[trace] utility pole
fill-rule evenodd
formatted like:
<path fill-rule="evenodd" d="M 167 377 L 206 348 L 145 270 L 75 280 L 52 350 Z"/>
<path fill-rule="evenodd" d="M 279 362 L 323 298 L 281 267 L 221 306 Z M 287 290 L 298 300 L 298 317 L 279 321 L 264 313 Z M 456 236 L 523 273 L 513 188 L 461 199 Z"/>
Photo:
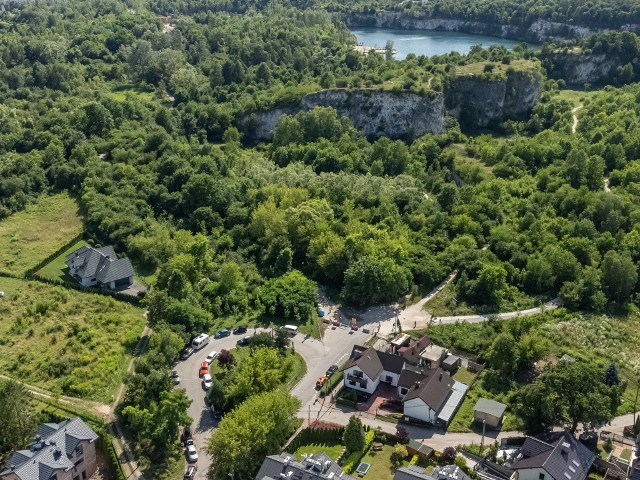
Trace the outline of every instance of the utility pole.
<path fill-rule="evenodd" d="M 308 427 L 310 427 L 311 423 L 311 419 L 310 421 L 311 415 L 311 406 L 309 403 L 308 410 Z"/>
<path fill-rule="evenodd" d="M 482 455 L 484 447 L 485 428 L 486 424 L 486 420 L 483 419 L 483 426 L 481 442 L 480 455 Z"/>
<path fill-rule="evenodd" d="M 633 428 L 635 429 L 636 424 L 637 420 L 636 415 L 637 417 L 637 408 L 638 396 L 640 388 L 640 378 L 638 378 L 634 403 L 634 405 Z M 640 432 L 634 432 L 638 435 L 640 435 Z"/>

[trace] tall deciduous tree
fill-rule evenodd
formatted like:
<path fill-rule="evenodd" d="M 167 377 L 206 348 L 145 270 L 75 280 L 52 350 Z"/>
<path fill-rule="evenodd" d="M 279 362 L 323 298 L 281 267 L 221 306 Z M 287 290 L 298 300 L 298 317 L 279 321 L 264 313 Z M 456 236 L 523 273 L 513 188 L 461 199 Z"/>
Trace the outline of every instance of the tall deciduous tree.
<path fill-rule="evenodd" d="M 207 450 L 213 459 L 210 475 L 213 480 L 227 480 L 231 477 L 238 479 L 253 479 L 265 456 L 279 453 L 284 443 L 295 429 L 295 414 L 300 404 L 299 400 L 282 391 L 260 393 L 250 398 L 230 413 L 224 417 L 210 439 Z"/>
<path fill-rule="evenodd" d="M 36 422 L 34 412 L 31 406 L 31 395 L 22 384 L 11 380 L 0 382 L 0 412 L 2 412 L 2 428 L 0 428 L 0 454 L 16 448 L 24 446 L 29 436 L 33 434 L 36 426 Z"/>
<path fill-rule="evenodd" d="M 605 254 L 602 264 L 602 282 L 606 293 L 609 299 L 621 303 L 627 301 L 630 293 L 637 282 L 638 276 L 637 271 L 630 256 L 625 253 L 622 254 L 612 250 Z"/>
<path fill-rule="evenodd" d="M 512 375 L 515 373 L 518 362 L 519 353 L 517 342 L 511 334 L 505 332 L 496 337 L 488 352 L 488 357 L 492 367 L 498 370 L 505 375 Z"/>

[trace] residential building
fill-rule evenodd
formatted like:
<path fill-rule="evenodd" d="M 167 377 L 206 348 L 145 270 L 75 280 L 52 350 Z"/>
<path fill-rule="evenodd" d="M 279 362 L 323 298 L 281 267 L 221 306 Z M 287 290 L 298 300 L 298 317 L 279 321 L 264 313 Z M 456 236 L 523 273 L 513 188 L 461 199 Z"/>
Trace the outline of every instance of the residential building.
<path fill-rule="evenodd" d="M 97 467 L 95 445 L 98 435 L 84 422 L 79 418 L 75 418 L 56 423 L 46 423 L 40 426 L 29 449 L 21 450 L 14 453 L 0 472 L 0 479 L 5 480 L 88 480 L 96 471 Z"/>
<path fill-rule="evenodd" d="M 499 428 L 502 422 L 507 405 L 490 399 L 480 398 L 474 407 L 474 421 L 480 424 L 484 422 L 487 427 L 494 428 Z"/>
<path fill-rule="evenodd" d="M 479 478 L 483 480 L 585 480 L 596 456 L 584 445 L 568 432 L 552 432 L 539 435 L 535 437 L 526 437 L 525 441 L 522 446 L 506 459 L 503 465 L 498 465 L 485 460 L 479 463 L 476 469 Z"/>
<path fill-rule="evenodd" d="M 97 248 L 84 246 L 67 256 L 66 264 L 69 269 L 69 275 L 75 279 L 84 286 L 100 286 L 112 289 L 127 287 L 133 284 L 133 279 L 135 272 L 131 263 L 128 258 L 118 258 L 112 246 Z"/>
<path fill-rule="evenodd" d="M 361 346 L 355 345 L 353 349 L 349 360 L 345 366 L 343 372 L 345 386 L 371 394 L 375 391 L 381 381 L 395 387 L 398 385 L 398 381 L 404 367 L 404 361 L 401 357 L 385 352 L 381 352 L 372 348 L 366 348 Z"/>
<path fill-rule="evenodd" d="M 454 465 L 436 466 L 430 474 L 425 473 L 424 468 L 414 465 L 406 467 L 402 467 L 396 470 L 394 477 L 394 480 L 471 480 L 469 476 L 464 473 L 458 466 Z"/>
<path fill-rule="evenodd" d="M 440 367 L 447 354 L 447 349 L 432 343 L 429 337 L 425 335 L 418 340 L 403 338 L 403 342 L 395 349 L 395 353 L 403 358 L 407 363 L 428 369 Z"/>
<path fill-rule="evenodd" d="M 463 400 L 467 390 L 467 386 L 454 380 L 449 374 L 440 368 L 435 368 L 422 373 L 407 370 L 403 371 L 399 384 L 399 393 L 402 398 L 404 415 L 417 420 L 435 425 L 448 426 Z M 412 386 L 408 387 L 409 381 L 413 382 Z M 406 394 L 402 394 L 406 389 Z"/>
<path fill-rule="evenodd" d="M 627 480 L 640 480 L 640 435 L 638 435 L 636 440 L 636 444 L 631 456 L 629 468 L 627 474 Z"/>
<path fill-rule="evenodd" d="M 324 453 L 320 454 L 305 456 L 299 463 L 295 456 L 287 453 L 283 453 L 279 455 L 273 455 L 266 457 L 258 473 L 254 480 L 279 480 L 283 479 L 298 480 L 355 480 L 353 477 L 344 473 L 340 466 Z"/>
<path fill-rule="evenodd" d="M 517 474 L 514 480 L 586 480 L 588 472 L 595 458 L 594 454 L 568 432 L 553 432 L 535 437 L 527 437 L 519 453 L 510 467 Z"/>
<path fill-rule="evenodd" d="M 462 363 L 462 359 L 457 356 L 452 354 L 448 354 L 442 362 L 440 367 L 449 372 L 454 373 L 459 369 Z"/>

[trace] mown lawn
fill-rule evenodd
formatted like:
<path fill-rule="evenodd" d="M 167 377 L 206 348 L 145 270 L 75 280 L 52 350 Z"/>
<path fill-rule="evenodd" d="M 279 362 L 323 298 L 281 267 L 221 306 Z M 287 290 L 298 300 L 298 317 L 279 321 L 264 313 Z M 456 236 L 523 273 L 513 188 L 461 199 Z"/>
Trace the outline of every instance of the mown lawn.
<path fill-rule="evenodd" d="M 74 244 L 49 263 L 43 267 L 36 273 L 45 278 L 64 281 L 77 281 L 68 275 L 68 268 L 65 263 L 67 255 L 84 246 L 89 244 L 85 240 L 81 240 Z"/>
<path fill-rule="evenodd" d="M 0 221 L 0 270 L 13 275 L 21 275 L 28 269 L 33 267 L 63 246 L 74 237 L 82 232 L 83 226 L 76 202 L 66 194 L 42 197 L 37 203 L 30 205 L 26 209 Z"/>
<path fill-rule="evenodd" d="M 391 480 L 394 475 L 394 470 L 391 461 L 391 456 L 394 450 L 394 447 L 389 445 L 384 445 L 382 450 L 376 451 L 372 448 L 369 451 L 362 459 L 361 461 L 372 465 L 364 477 L 365 479 L 378 480 Z M 407 457 L 401 466 L 405 466 L 409 464 L 410 457 Z M 355 468 L 359 467 L 355 464 Z M 355 470 L 353 475 L 356 475 Z"/>
<path fill-rule="evenodd" d="M 343 450 L 343 446 L 340 442 L 334 441 L 335 442 L 315 443 L 311 444 L 302 446 L 295 451 L 294 454 L 298 460 L 302 459 L 303 454 L 317 454 L 324 453 L 328 455 L 332 460 L 337 460 Z"/>
<path fill-rule="evenodd" d="M 109 403 L 122 380 L 130 357 L 145 323 L 142 310 L 107 296 L 80 292 L 38 282 L 0 277 L 0 290 L 6 294 L 0 301 L 0 372 L 9 376 L 54 392 Z"/>

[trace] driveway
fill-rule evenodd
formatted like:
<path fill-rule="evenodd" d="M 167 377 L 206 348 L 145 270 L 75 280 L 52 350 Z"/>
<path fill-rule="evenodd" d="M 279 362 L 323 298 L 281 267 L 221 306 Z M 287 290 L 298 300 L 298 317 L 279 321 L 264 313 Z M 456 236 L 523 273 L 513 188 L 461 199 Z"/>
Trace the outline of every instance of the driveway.
<path fill-rule="evenodd" d="M 342 364 L 349 356 L 354 344 L 362 344 L 369 338 L 370 334 L 364 334 L 361 330 L 353 332 L 346 327 L 330 327 L 324 333 L 322 341 L 298 333 L 292 339 L 294 348 L 304 359 L 307 365 L 307 373 L 290 392 L 301 400 L 300 416 L 307 418 L 310 405 L 315 405 L 319 398 L 314 385 L 318 377 L 323 375 L 331 364 Z M 181 381 L 177 388 L 184 388 L 192 403 L 188 410 L 189 416 L 193 419 L 192 432 L 199 458 L 197 463 L 198 469 L 196 479 L 205 479 L 212 460 L 206 452 L 206 446 L 213 430 L 217 425 L 205 403 L 206 392 L 202 388 L 198 372 L 200 364 L 204 361 L 209 352 L 235 348 L 237 340 L 243 336 L 253 334 L 255 329 L 249 329 L 248 334 L 234 335 L 220 339 L 211 338 L 209 344 L 192 355 L 189 359 L 179 362 L 174 369 L 178 371 Z M 270 329 L 259 329 L 255 332 L 270 331 Z"/>

